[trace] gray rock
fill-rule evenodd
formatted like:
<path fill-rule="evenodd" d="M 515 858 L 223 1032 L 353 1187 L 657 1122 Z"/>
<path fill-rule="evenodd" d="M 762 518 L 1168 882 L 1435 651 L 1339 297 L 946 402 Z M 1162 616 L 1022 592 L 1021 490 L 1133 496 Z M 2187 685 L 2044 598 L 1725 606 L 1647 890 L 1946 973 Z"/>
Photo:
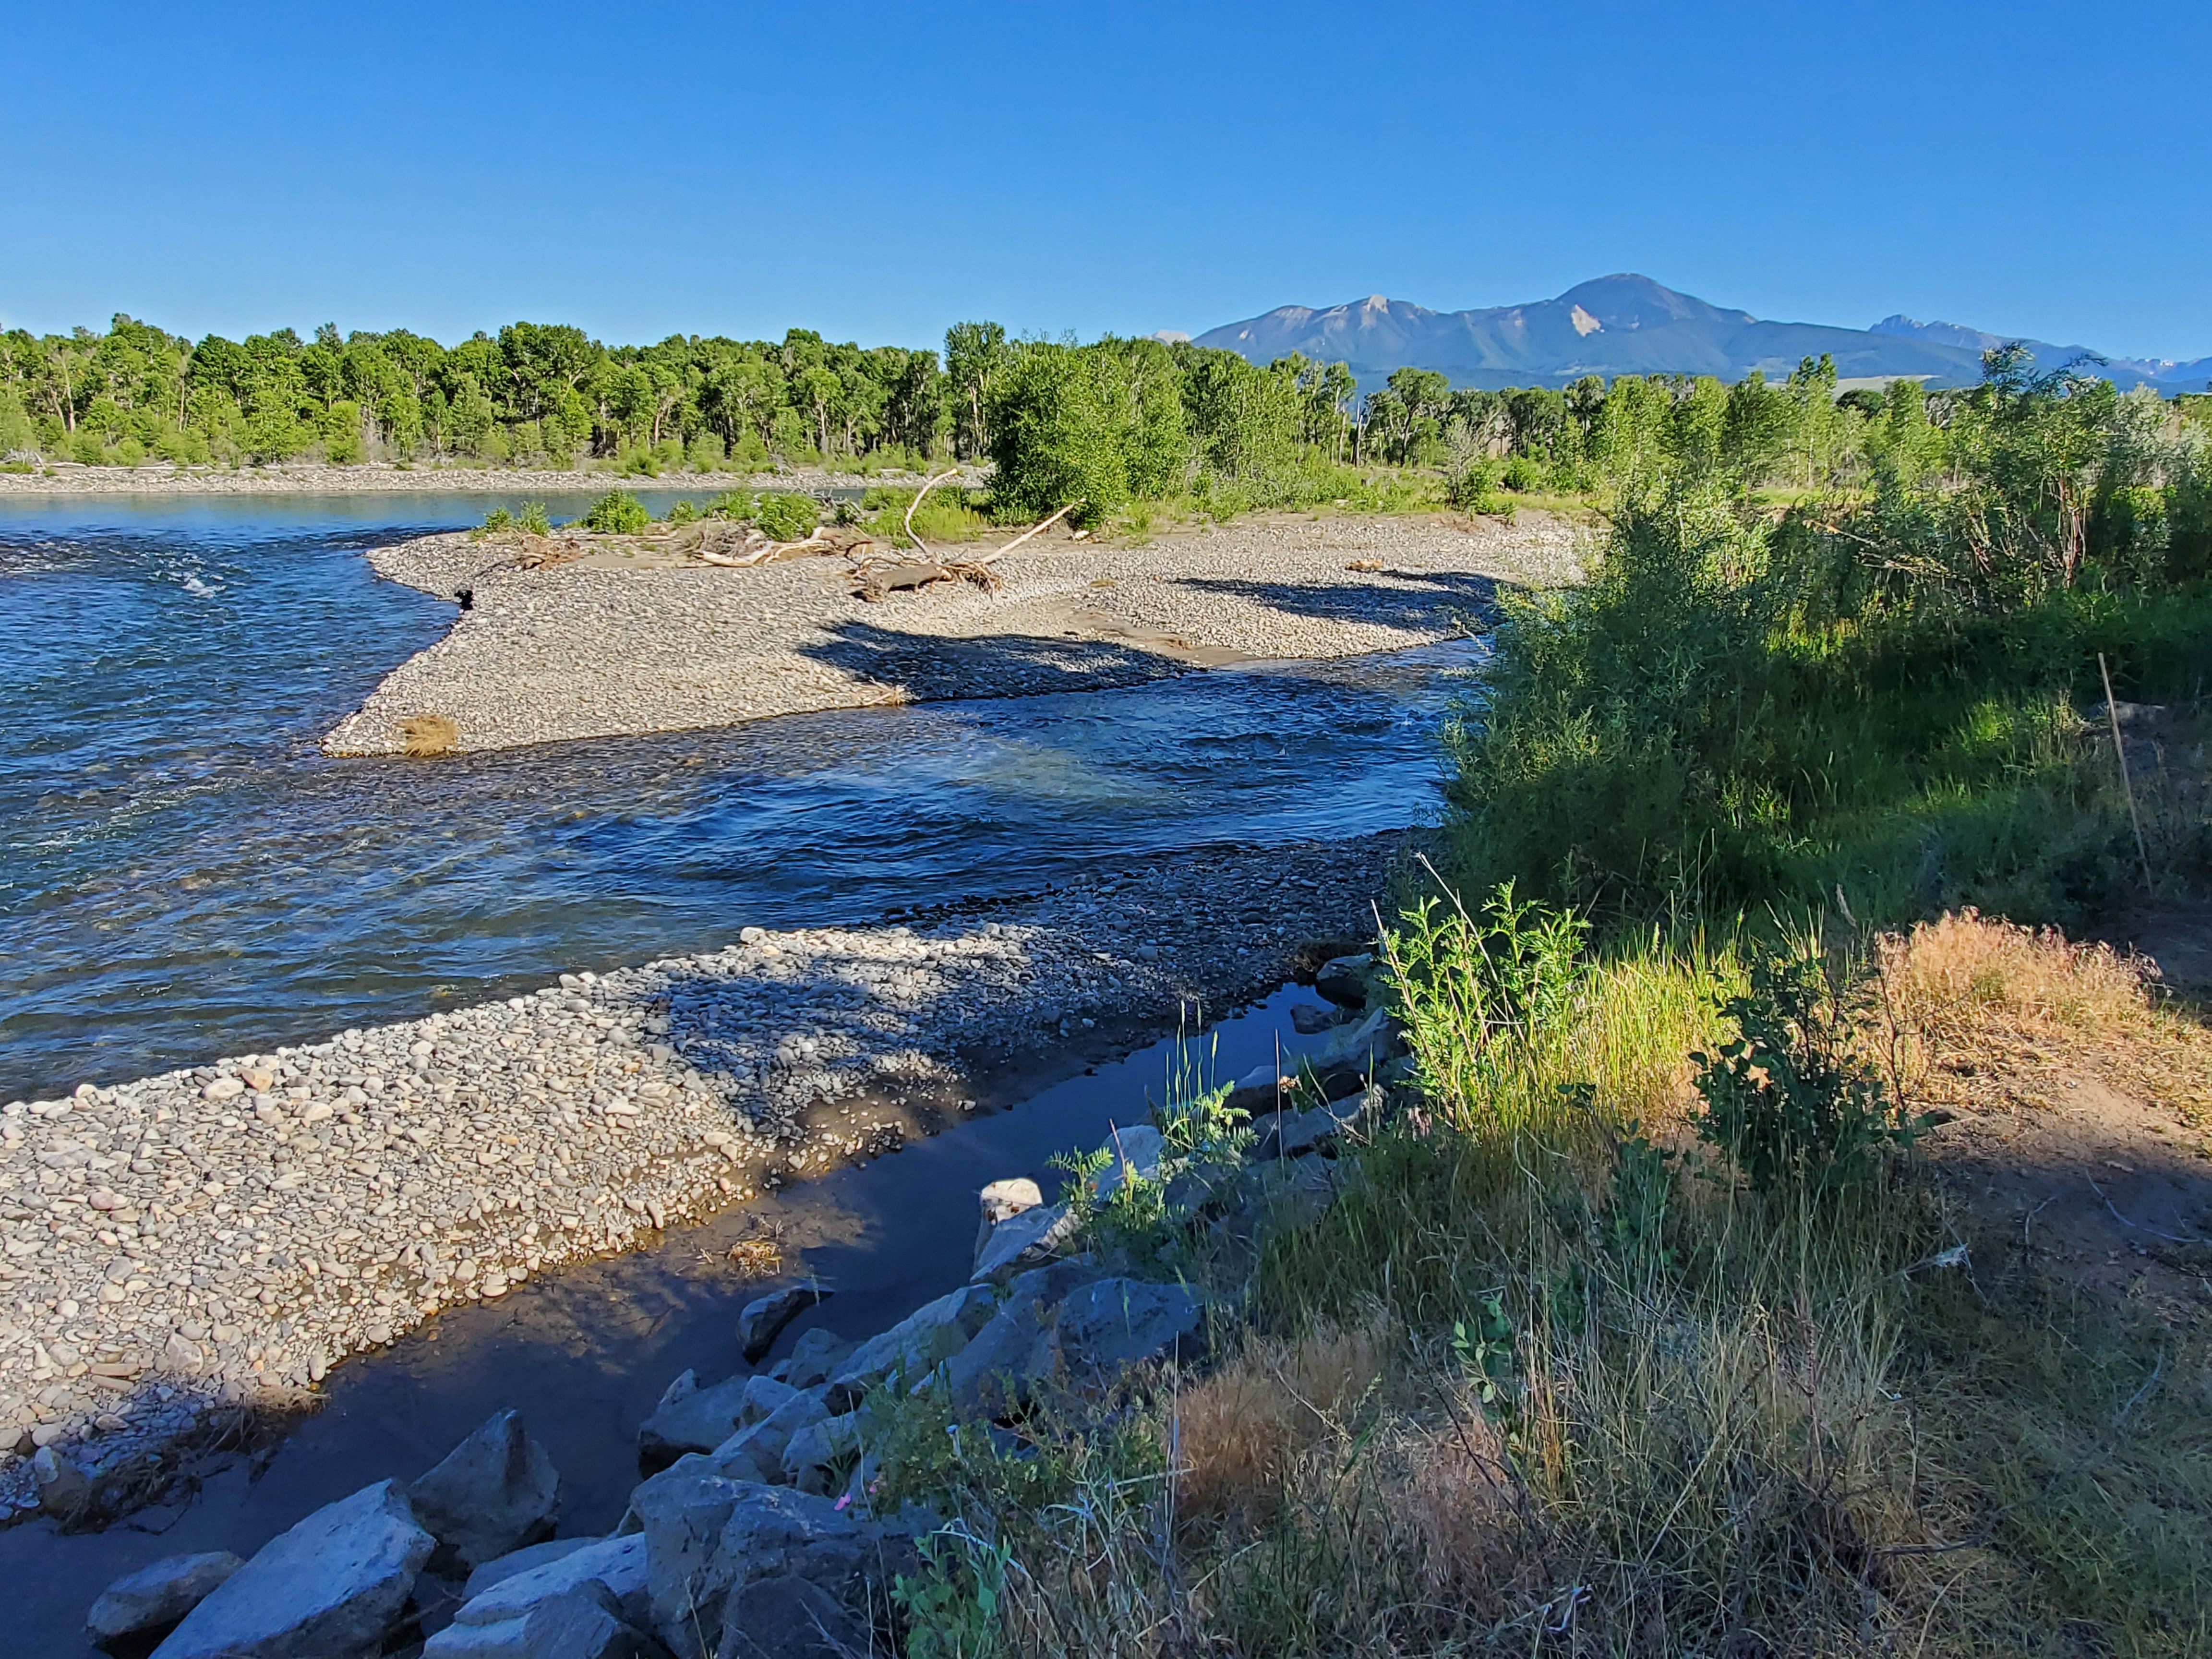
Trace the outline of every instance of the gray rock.
<path fill-rule="evenodd" d="M 166 1557 L 113 1582 L 94 1602 L 87 1619 L 87 1634 L 102 1646 L 121 1638 L 151 1636 L 175 1624 L 244 1565 L 241 1559 L 226 1551 Z"/>
<path fill-rule="evenodd" d="M 686 1453 L 708 1451 L 724 1442 L 741 1425 L 748 1387 L 755 1379 L 749 1376 L 732 1377 L 707 1389 L 698 1388 L 694 1372 L 688 1370 L 680 1375 L 664 1395 L 653 1415 L 640 1426 L 638 1439 L 640 1464 L 649 1469 L 662 1468 Z"/>
<path fill-rule="evenodd" d="M 423 1659 L 667 1659 L 662 1644 L 625 1619 L 621 1604 L 606 1585 L 593 1580 L 545 1597 L 516 1617 L 490 1624 L 453 1624 L 432 1637 L 422 1650 Z"/>
<path fill-rule="evenodd" d="M 603 1538 L 589 1536 L 548 1540 L 520 1548 L 487 1562 L 471 1571 L 463 1590 L 463 1601 L 471 1599 L 507 1578 L 558 1561 L 576 1552 L 605 1541 Z"/>
<path fill-rule="evenodd" d="M 995 1298 L 988 1288 L 973 1284 L 928 1303 L 899 1323 L 856 1348 L 830 1384 L 826 1402 L 833 1411 L 849 1409 L 868 1389 L 896 1374 L 914 1381 L 960 1350 L 997 1310 Z M 1018 1216 L 1004 1225 L 1018 1225 L 1028 1218 Z"/>
<path fill-rule="evenodd" d="M 1375 963 L 1370 953 L 1335 958 L 1325 963 L 1316 974 L 1313 988 L 1322 996 L 1342 1006 L 1355 1009 L 1365 1006 L 1368 1000 L 1368 974 Z"/>
<path fill-rule="evenodd" d="M 783 1461 L 789 1442 L 795 1434 L 828 1418 L 830 1414 L 822 1401 L 823 1389 L 805 1392 L 788 1390 L 789 1397 L 763 1419 L 747 1425 L 708 1455 L 716 1471 L 731 1478 L 775 1483 L 783 1480 Z"/>
<path fill-rule="evenodd" d="M 1015 1215 L 994 1227 L 976 1258 L 971 1281 L 977 1284 L 1002 1279 L 1049 1259 L 1070 1243 L 1079 1231 L 1080 1219 L 1065 1205 L 1042 1206 Z"/>
<path fill-rule="evenodd" d="M 916 1386 L 916 1391 L 941 1386 L 957 1417 L 968 1420 L 1005 1417 L 1029 1401 L 1036 1383 L 1053 1371 L 1051 1324 L 1067 1296 L 1088 1280 L 1097 1269 L 1087 1258 L 1059 1261 L 1015 1278 L 993 1320 L 938 1372 Z"/>
<path fill-rule="evenodd" d="M 1158 1129 L 1147 1124 L 1116 1129 L 1104 1145 L 1113 1161 L 1091 1182 L 1092 1202 L 1102 1206 L 1133 1182 L 1158 1182 L 1165 1149 L 1164 1138 Z"/>
<path fill-rule="evenodd" d="M 1332 1140 L 1364 1118 L 1380 1115 L 1386 1097 L 1380 1087 L 1371 1087 L 1360 1093 L 1332 1101 L 1300 1114 L 1288 1114 L 1261 1119 L 1254 1126 L 1259 1133 L 1253 1155 L 1255 1161 L 1302 1156 Z"/>
<path fill-rule="evenodd" d="M 750 1580 L 728 1596 L 718 1659 L 848 1659 L 869 1652 L 872 1632 L 853 1612 L 814 1583 L 793 1574 L 781 1574 Z"/>
<path fill-rule="evenodd" d="M 781 1482 L 811 1495 L 824 1495 L 842 1486 L 844 1471 L 860 1450 L 863 1431 L 858 1411 L 833 1417 L 825 1417 L 794 1431 L 786 1447 L 781 1462 Z"/>
<path fill-rule="evenodd" d="M 1348 1066 L 1364 1071 L 1380 1066 L 1397 1052 L 1398 1038 L 1387 1009 L 1377 1007 L 1357 1023 L 1339 1027 L 1308 1059 L 1317 1071 Z"/>
<path fill-rule="evenodd" d="M 417 1520 L 434 1536 L 440 1547 L 434 1565 L 448 1560 L 470 1570 L 544 1537 L 552 1530 L 558 1506 L 559 1477 L 549 1453 L 527 1435 L 520 1412 L 509 1409 L 494 1416 L 410 1487 L 407 1493 Z"/>
<path fill-rule="evenodd" d="M 522 1618 L 538 1603 L 594 1582 L 605 1586 L 635 1623 L 645 1606 L 647 1594 L 647 1552 L 644 1538 L 633 1534 L 609 1537 L 496 1581 L 464 1602 L 454 1615 L 454 1625 L 496 1625 Z"/>
<path fill-rule="evenodd" d="M 1194 1357 L 1203 1350 L 1204 1309 L 1195 1295 L 1182 1286 L 1120 1278 L 1096 1281 L 1071 1293 L 1061 1306 L 1051 1338 L 1062 1381 L 1077 1389 L 1090 1389 L 1111 1381 L 1129 1365 L 1162 1358 Z"/>
<path fill-rule="evenodd" d="M 897 1575 L 919 1571 L 912 1539 L 892 1528 L 862 1522 L 825 1498 L 773 1487 L 756 1489 L 732 1510 L 717 1548 L 718 1580 L 722 1595 L 747 1582 L 785 1575 L 805 1579 L 865 1620 L 872 1603 L 883 1601 Z"/>
<path fill-rule="evenodd" d="M 316 1511 L 270 1543 L 196 1606 L 156 1650 L 157 1659 L 356 1659 L 375 1653 L 404 1611 L 435 1541 L 416 1522 L 400 1483 L 386 1480 Z"/>
<path fill-rule="evenodd" d="M 824 1328 L 816 1328 L 802 1333 L 794 1344 L 792 1352 L 768 1374 L 775 1379 L 804 1390 L 828 1382 L 854 1349 L 854 1345 Z"/>
<path fill-rule="evenodd" d="M 1326 1008 L 1308 1003 L 1291 1006 L 1289 1013 L 1293 1030 L 1300 1035 L 1317 1035 L 1340 1022 L 1343 1012 L 1336 1007 Z"/>
<path fill-rule="evenodd" d="M 645 1621 L 682 1659 L 699 1659 L 702 1632 L 719 1629 L 721 1593 L 727 1584 L 715 1577 L 717 1551 L 723 1527 L 738 1504 L 752 1492 L 763 1489 L 759 1482 L 729 1478 L 714 1471 L 705 1458 L 687 1457 L 634 1490 L 624 1524 L 636 1526 L 647 1563 Z"/>
<path fill-rule="evenodd" d="M 78 1465 L 52 1445 L 38 1448 L 32 1458 L 33 1474 L 37 1487 L 40 1509 L 66 1523 L 82 1514 L 92 1502 L 93 1489 L 90 1479 Z"/>
<path fill-rule="evenodd" d="M 794 1284 L 750 1302 L 739 1313 L 737 1328 L 744 1357 L 748 1364 L 755 1364 L 768 1352 L 779 1334 L 799 1313 L 825 1299 L 831 1292 L 816 1285 Z"/>

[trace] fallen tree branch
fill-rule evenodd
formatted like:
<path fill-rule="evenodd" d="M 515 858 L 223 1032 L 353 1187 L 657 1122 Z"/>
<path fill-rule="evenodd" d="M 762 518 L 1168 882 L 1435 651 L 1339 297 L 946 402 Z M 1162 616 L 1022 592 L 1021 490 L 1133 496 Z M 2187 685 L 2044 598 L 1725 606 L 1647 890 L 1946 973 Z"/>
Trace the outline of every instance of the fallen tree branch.
<path fill-rule="evenodd" d="M 972 562 L 979 566 L 985 566 L 1051 526 L 1083 502 L 1080 498 L 1068 503 L 1051 515 L 1001 547 Z"/>

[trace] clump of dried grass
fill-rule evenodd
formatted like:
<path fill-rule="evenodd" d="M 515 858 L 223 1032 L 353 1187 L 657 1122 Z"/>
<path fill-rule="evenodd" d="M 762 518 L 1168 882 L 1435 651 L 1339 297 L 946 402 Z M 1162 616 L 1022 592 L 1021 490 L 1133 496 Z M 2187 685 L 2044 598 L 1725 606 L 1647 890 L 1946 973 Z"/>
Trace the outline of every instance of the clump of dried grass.
<path fill-rule="evenodd" d="M 459 733 L 457 723 L 449 717 L 438 714 L 419 714 L 403 719 L 399 723 L 403 754 L 412 758 L 429 758 L 452 754 L 459 749 Z"/>
<path fill-rule="evenodd" d="M 2033 929 L 1984 917 L 1969 908 L 1878 941 L 1876 982 L 1906 1043 L 1914 1085 L 1934 1096 L 1957 1094 L 1960 1077 L 2059 1068 L 2082 1069 L 2117 1086 L 2148 1091 L 2167 1104 L 2212 1112 L 2212 1032 L 2161 1006 L 2154 995 L 2154 964 L 2104 944 L 2072 941 L 2053 929 Z"/>
<path fill-rule="evenodd" d="M 1255 1338 L 1229 1360 L 1176 1395 L 1171 1425 L 1171 1461 L 1178 1512 L 1188 1522 L 1255 1522 L 1273 1514 L 1282 1500 L 1284 1481 L 1292 1464 L 1307 1449 L 1342 1427 L 1346 1418 L 1375 1390 L 1382 1374 L 1386 1331 L 1379 1319 L 1346 1328 L 1328 1323 L 1296 1339 Z"/>

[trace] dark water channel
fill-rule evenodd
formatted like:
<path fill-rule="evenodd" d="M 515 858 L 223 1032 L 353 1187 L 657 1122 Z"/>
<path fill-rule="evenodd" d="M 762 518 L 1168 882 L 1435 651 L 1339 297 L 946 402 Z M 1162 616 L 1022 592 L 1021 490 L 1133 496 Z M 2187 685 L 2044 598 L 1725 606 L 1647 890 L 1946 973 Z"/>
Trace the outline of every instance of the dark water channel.
<path fill-rule="evenodd" d="M 514 992 L 567 969 L 599 969 L 721 945 L 740 928 L 866 921 L 890 908 L 1036 888 L 1207 842 L 1350 835 L 1407 823 L 1435 802 L 1435 728 L 1477 647 L 1464 646 L 1358 661 L 1219 671 L 1135 688 L 781 718 L 709 732 L 562 744 L 428 763 L 325 758 L 316 743 L 392 665 L 441 637 L 453 607 L 373 575 L 363 547 L 482 519 L 485 498 L 0 501 L 0 1100 L 135 1075 Z"/>
<path fill-rule="evenodd" d="M 479 521 L 492 497 L 0 501 L 0 1100 L 143 1073 L 513 992 L 554 975 L 722 945 L 744 927 L 870 921 L 890 909 L 1038 887 L 1146 863 L 1200 844 L 1354 835 L 1418 821 L 1435 806 L 1436 730 L 1475 659 L 1473 645 L 1358 661 L 1219 671 L 1132 689 L 784 718 L 720 731 L 541 748 L 431 763 L 325 758 L 316 740 L 392 666 L 443 633 L 451 606 L 373 576 L 362 551 L 384 540 Z M 762 1287 L 738 1279 L 723 1258 L 733 1239 L 764 1224 L 781 1236 L 787 1263 L 836 1289 L 777 1346 L 815 1322 L 866 1336 L 966 1276 L 981 1182 L 1024 1173 L 1053 1188 L 1047 1157 L 1140 1118 L 1170 1059 L 1164 1043 L 865 1166 L 843 1169 L 629 1256 L 532 1279 L 498 1302 L 449 1312 L 383 1353 L 334 1371 L 325 1404 L 260 1468 L 216 1467 L 195 1502 L 77 1538 L 37 1521 L 0 1533 L 0 1582 L 17 1586 L 4 1652 L 83 1654 L 82 1612 L 106 1581 L 161 1554 L 222 1547 L 247 1553 L 310 1510 L 386 1475 L 414 1476 L 497 1408 L 520 1403 L 564 1474 L 564 1534 L 606 1530 L 635 1480 L 635 1431 L 671 1377 L 689 1365 L 711 1379 L 741 1370 L 733 1314 Z M 1218 1073 L 1231 1077 L 1307 1045 L 1288 1026 L 1289 993 L 1218 1027 Z"/>

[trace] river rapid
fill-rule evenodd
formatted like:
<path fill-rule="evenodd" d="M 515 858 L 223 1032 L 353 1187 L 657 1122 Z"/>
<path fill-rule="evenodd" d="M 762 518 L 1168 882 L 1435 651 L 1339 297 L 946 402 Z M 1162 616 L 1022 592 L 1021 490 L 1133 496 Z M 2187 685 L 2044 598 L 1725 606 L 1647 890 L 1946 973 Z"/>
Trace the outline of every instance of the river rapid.
<path fill-rule="evenodd" d="M 741 726 L 417 762 L 329 759 L 316 742 L 392 667 L 443 634 L 453 607 L 373 574 L 368 547 L 478 521 L 497 497 L 20 498 L 0 501 L 0 1099 L 39 1095 L 508 994 L 556 975 L 720 946 L 746 926 L 823 926 L 1148 865 L 1191 846 L 1354 836 L 1431 816 L 1437 802 L 1436 731 L 1477 658 L 1474 644 L 1333 663 L 1254 665 L 1125 689 L 784 717 Z"/>

